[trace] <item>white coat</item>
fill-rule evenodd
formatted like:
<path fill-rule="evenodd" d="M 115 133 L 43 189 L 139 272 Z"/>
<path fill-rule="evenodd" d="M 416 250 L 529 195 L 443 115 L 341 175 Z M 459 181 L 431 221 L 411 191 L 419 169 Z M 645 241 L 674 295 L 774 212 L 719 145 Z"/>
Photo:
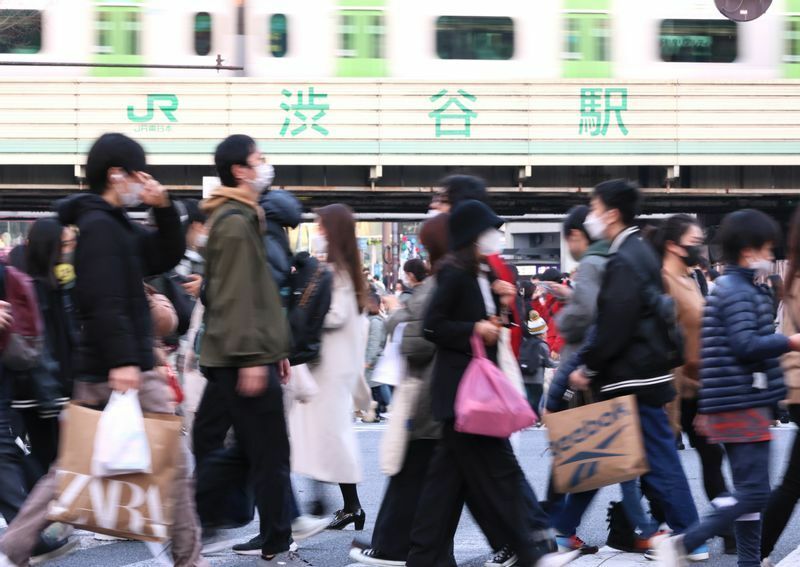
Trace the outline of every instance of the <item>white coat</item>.
<path fill-rule="evenodd" d="M 354 484 L 361 482 L 360 452 L 353 424 L 353 396 L 362 377 L 365 355 L 364 317 L 359 310 L 353 283 L 348 274 L 337 270 L 334 274 L 331 306 L 324 322 L 319 362 L 308 366 L 319 388 L 318 393 L 306 403 L 294 404 L 289 414 L 292 472 L 323 482 Z"/>

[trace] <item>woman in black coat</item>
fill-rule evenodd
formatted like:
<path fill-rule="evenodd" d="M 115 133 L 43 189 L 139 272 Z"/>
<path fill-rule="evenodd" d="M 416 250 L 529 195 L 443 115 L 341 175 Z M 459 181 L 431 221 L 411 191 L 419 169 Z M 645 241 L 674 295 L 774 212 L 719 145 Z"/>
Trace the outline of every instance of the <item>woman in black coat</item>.
<path fill-rule="evenodd" d="M 71 251 L 74 247 L 74 233 L 69 229 L 65 229 L 56 218 L 44 218 L 36 221 L 30 229 L 25 254 L 25 263 L 28 274 L 33 280 L 44 331 L 44 340 L 41 365 L 23 374 L 14 373 L 14 398 L 12 406 L 21 418 L 31 445 L 31 453 L 39 468 L 37 477 L 47 471 L 57 455 L 58 439 L 58 416 L 63 405 L 68 401 L 72 391 L 73 371 L 73 355 L 77 341 L 77 325 L 72 304 L 71 289 L 74 282 L 74 270 L 71 265 Z"/>
<path fill-rule="evenodd" d="M 546 517 L 538 505 L 507 439 L 459 433 L 455 428 L 455 400 L 460 381 L 472 358 L 470 339 L 475 333 L 483 340 L 489 358 L 496 362 L 501 308 L 499 294 L 503 295 L 506 302 L 514 300 L 515 290 L 512 285 L 494 279 L 488 267 L 483 265 L 484 258 L 500 250 L 500 234 L 497 229 L 504 223 L 486 205 L 477 201 L 465 201 L 451 213 L 449 230 L 451 247 L 454 251 L 443 263 L 438 275 L 438 284 L 424 322 L 425 336 L 438 347 L 431 392 L 434 418 L 442 422 L 442 437 L 431 462 L 419 510 L 411 536 L 411 550 L 405 564 L 409 567 L 429 567 L 435 564 L 437 552 L 449 543 L 466 498 L 475 518 L 490 541 L 498 541 L 498 534 L 519 558 L 519 565 L 529 567 L 545 565 L 556 548 Z"/>

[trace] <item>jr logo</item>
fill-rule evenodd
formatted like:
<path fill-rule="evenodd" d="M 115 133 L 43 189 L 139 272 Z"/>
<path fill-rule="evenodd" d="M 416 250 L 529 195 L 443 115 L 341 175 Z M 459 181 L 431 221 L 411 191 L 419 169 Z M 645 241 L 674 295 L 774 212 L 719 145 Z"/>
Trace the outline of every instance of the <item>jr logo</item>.
<path fill-rule="evenodd" d="M 173 114 L 178 108 L 179 103 L 177 95 L 173 94 L 147 94 L 147 109 L 145 114 L 141 115 L 136 115 L 134 105 L 127 106 L 127 116 L 130 121 L 138 123 L 149 122 L 153 120 L 156 106 L 158 107 L 167 119 L 171 122 L 177 122 L 177 118 Z"/>

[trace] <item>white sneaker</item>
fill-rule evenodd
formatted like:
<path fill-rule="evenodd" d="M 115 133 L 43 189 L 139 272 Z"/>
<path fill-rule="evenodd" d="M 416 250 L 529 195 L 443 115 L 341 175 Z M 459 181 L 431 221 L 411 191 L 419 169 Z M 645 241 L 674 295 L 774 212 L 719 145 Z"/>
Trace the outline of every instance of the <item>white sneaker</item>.
<path fill-rule="evenodd" d="M 655 550 L 655 559 L 658 565 L 665 567 L 686 567 L 688 564 L 686 560 L 686 552 L 683 543 L 683 535 L 674 536 L 664 535 L 653 538 L 653 546 Z"/>
<path fill-rule="evenodd" d="M 774 567 L 774 565 L 769 558 L 764 558 L 761 563 L 761 567 Z"/>
<path fill-rule="evenodd" d="M 561 567 L 571 562 L 581 556 L 580 549 L 567 552 L 555 552 L 547 554 L 542 557 L 536 562 L 535 567 Z"/>
<path fill-rule="evenodd" d="M 301 541 L 312 537 L 326 530 L 330 522 L 330 518 L 325 518 L 307 515 L 299 516 L 299 517 L 292 522 L 292 538 L 296 541 Z"/>

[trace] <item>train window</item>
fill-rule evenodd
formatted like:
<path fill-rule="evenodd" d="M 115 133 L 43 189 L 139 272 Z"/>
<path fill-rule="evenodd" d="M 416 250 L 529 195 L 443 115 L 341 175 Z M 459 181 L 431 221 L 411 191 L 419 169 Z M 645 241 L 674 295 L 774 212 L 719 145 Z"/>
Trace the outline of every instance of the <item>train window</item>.
<path fill-rule="evenodd" d="M 97 38 L 94 51 L 100 54 L 109 54 L 113 53 L 113 32 L 114 26 L 112 13 L 108 11 L 99 11 L 95 23 L 97 34 Z"/>
<path fill-rule="evenodd" d="M 23 54 L 35 54 L 41 50 L 42 22 L 41 12 L 36 10 L 7 9 L 0 11 L 0 28 L 2 32 L 0 36 L 0 53 Z"/>
<path fill-rule="evenodd" d="M 737 58 L 737 23 L 727 20 L 681 20 L 673 19 L 662 21 L 660 25 L 660 56 L 663 61 L 672 62 L 724 63 L 732 63 Z"/>
<path fill-rule="evenodd" d="M 800 18 L 789 18 L 786 23 L 785 32 L 785 50 L 783 58 L 785 63 L 800 63 Z"/>
<path fill-rule="evenodd" d="M 385 32 L 384 19 L 383 15 L 379 14 L 367 15 L 366 22 L 366 30 L 368 37 L 367 53 L 366 58 L 380 59 L 384 57 L 384 36 Z"/>
<path fill-rule="evenodd" d="M 340 17 L 340 25 L 339 29 L 340 41 L 340 48 L 337 56 L 344 58 L 354 58 L 358 55 L 356 43 L 357 39 L 357 16 L 353 14 L 342 14 Z"/>
<path fill-rule="evenodd" d="M 575 17 L 566 17 L 564 20 L 565 27 L 564 36 L 564 48 L 562 58 L 569 60 L 578 60 L 582 59 L 581 37 L 581 20 Z"/>
<path fill-rule="evenodd" d="M 139 39 L 140 27 L 139 13 L 134 11 L 125 12 L 122 25 L 123 35 L 122 33 L 123 45 L 122 43 L 123 54 L 130 55 L 139 55 Z"/>
<path fill-rule="evenodd" d="M 503 60 L 509 59 L 513 56 L 514 48 L 514 24 L 512 19 L 507 17 L 478 17 L 442 16 L 437 19 L 436 26 L 436 44 L 437 54 L 440 59 Z"/>
<path fill-rule="evenodd" d="M 610 60 L 609 47 L 609 20 L 606 18 L 593 18 L 591 21 L 592 26 L 591 31 L 595 45 L 594 60 L 599 61 L 606 61 Z"/>
<path fill-rule="evenodd" d="M 207 12 L 198 12 L 194 18 L 194 49 L 197 55 L 204 56 L 208 55 L 211 51 L 212 35 L 212 20 L 211 15 Z"/>
<path fill-rule="evenodd" d="M 288 49 L 288 31 L 287 18 L 285 14 L 274 14 L 270 16 L 269 27 L 269 49 L 272 56 L 280 58 L 286 56 Z"/>

